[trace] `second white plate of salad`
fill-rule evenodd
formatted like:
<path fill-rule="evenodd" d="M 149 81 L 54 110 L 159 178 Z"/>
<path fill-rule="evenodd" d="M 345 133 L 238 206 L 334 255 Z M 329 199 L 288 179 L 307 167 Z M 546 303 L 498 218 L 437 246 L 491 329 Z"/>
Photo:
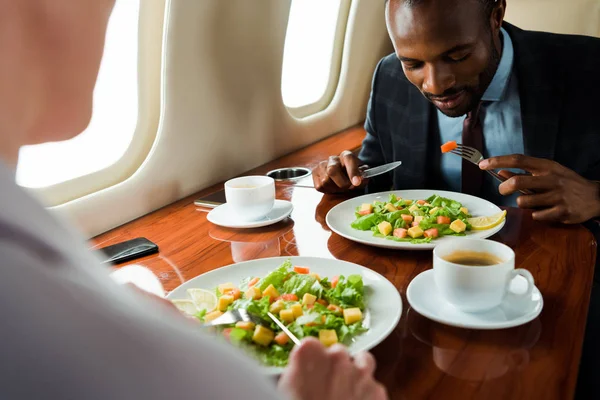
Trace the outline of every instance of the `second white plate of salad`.
<path fill-rule="evenodd" d="M 345 343 L 351 353 L 371 349 L 385 339 L 398 324 L 402 311 L 402 302 L 398 291 L 392 283 L 380 274 L 362 266 L 341 260 L 307 257 L 274 257 L 243 262 L 220 268 L 192 279 L 170 292 L 167 298 L 173 301 L 187 314 L 196 316 L 206 322 L 227 310 L 243 308 L 267 320 L 267 311 L 273 312 L 296 336 L 317 336 L 324 343 Z M 243 324 L 220 327 L 216 335 L 240 347 L 263 364 L 267 374 L 280 374 L 286 364 L 293 345 L 277 327 L 268 323 L 249 326 Z"/>
<path fill-rule="evenodd" d="M 505 224 L 505 213 L 497 206 L 487 200 L 460 193 L 435 190 L 399 190 L 395 191 L 370 194 L 347 200 L 332 208 L 326 216 L 326 221 L 331 230 L 341 236 L 359 243 L 383 248 L 413 250 L 429 250 L 434 248 L 437 244 L 450 239 L 463 237 L 480 238 L 488 238 L 502 229 Z"/>

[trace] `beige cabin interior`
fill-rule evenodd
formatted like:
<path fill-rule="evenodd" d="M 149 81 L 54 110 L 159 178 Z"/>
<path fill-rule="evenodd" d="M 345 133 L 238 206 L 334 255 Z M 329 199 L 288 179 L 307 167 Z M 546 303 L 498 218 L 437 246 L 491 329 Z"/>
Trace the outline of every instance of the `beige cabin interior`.
<path fill-rule="evenodd" d="M 57 213 L 76 222 L 90 237 L 125 223 L 209 186 L 234 176 L 338 132 L 361 123 L 364 119 L 373 70 L 379 59 L 392 51 L 384 23 L 384 1 L 366 0 L 342 0 L 340 23 L 336 32 L 336 44 L 329 85 L 323 98 L 309 108 L 289 109 L 282 103 L 281 84 L 281 68 L 290 0 L 145 0 L 141 2 L 139 69 L 139 118 L 133 141 L 124 156 L 112 166 L 93 174 L 34 191 Z M 596 0 L 508 0 L 506 20 L 522 28 L 556 32 L 600 36 L 600 2 Z"/>

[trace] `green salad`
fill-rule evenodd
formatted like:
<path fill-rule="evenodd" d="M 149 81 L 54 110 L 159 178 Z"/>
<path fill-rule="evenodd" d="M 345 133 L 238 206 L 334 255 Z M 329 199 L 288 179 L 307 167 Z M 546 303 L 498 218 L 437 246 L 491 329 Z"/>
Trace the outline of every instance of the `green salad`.
<path fill-rule="evenodd" d="M 251 322 L 239 322 L 234 325 L 218 327 L 219 335 L 235 345 L 243 348 L 265 365 L 281 367 L 287 365 L 290 352 L 294 344 L 289 338 L 268 316 L 266 312 L 271 312 L 299 339 L 310 336 L 316 336 L 324 345 L 329 346 L 336 343 L 349 344 L 353 337 L 367 330 L 363 323 L 363 313 L 365 306 L 364 286 L 361 275 L 337 276 L 332 278 L 322 277 L 303 266 L 295 266 L 288 260 L 278 268 L 263 277 L 248 277 L 237 286 L 232 283 L 223 283 L 216 288 L 217 302 L 216 310 L 208 313 L 202 312 L 196 316 L 206 322 L 216 319 L 228 310 L 245 309 L 250 313 L 263 319 L 265 323 L 256 325 Z"/>
<path fill-rule="evenodd" d="M 428 243 L 437 238 L 444 236 L 464 236 L 466 231 L 471 230 L 471 225 L 467 219 L 471 217 L 468 210 L 461 203 L 454 200 L 434 195 L 424 200 L 402 199 L 391 193 L 387 202 L 379 201 L 363 204 L 355 209 L 356 220 L 351 223 L 352 228 L 364 231 L 372 231 L 374 236 L 396 241 L 417 244 Z"/>

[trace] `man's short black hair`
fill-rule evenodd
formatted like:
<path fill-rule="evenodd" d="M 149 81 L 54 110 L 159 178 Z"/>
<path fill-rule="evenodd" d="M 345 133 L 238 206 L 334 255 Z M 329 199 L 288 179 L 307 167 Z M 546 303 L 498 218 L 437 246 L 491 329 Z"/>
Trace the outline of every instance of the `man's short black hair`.
<path fill-rule="evenodd" d="M 476 0 L 482 5 L 485 18 L 488 19 L 490 18 L 494 9 L 498 5 L 498 0 Z M 427 0 L 403 0 L 403 4 L 410 7 L 422 3 Z M 385 0 L 386 5 L 389 0 Z"/>

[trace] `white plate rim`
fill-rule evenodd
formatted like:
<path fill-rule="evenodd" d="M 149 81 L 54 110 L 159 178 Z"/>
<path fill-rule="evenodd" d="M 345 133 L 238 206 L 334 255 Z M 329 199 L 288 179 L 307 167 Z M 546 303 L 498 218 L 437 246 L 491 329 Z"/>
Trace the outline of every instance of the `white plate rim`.
<path fill-rule="evenodd" d="M 401 192 L 414 192 L 418 191 L 431 192 L 431 194 L 437 194 L 443 197 L 450 198 L 457 195 L 469 197 L 478 202 L 483 202 L 496 208 L 501 213 L 502 209 L 487 200 L 470 195 L 456 192 L 452 192 L 440 190 L 422 189 L 408 189 L 406 190 L 396 190 L 367 194 L 349 199 L 342 202 L 330 209 L 326 216 L 326 222 L 329 228 L 335 233 L 349 240 L 359 243 L 371 246 L 389 249 L 402 250 L 433 250 L 440 242 L 440 241 L 423 244 L 412 244 L 408 242 L 398 242 L 373 236 L 368 239 L 365 239 L 345 233 L 335 226 L 332 222 L 332 216 L 342 208 L 346 206 L 351 202 L 358 202 L 363 199 L 372 198 L 379 196 L 389 196 L 389 194 L 397 194 Z M 487 231 L 478 231 L 477 239 L 483 239 L 488 238 L 499 232 L 506 225 L 506 218 L 501 224 Z M 450 237 L 453 239 L 462 239 L 461 235 L 456 237 Z M 469 238 L 468 234 L 464 238 Z"/>
<path fill-rule="evenodd" d="M 389 325 L 377 336 L 371 342 L 366 345 L 356 349 L 352 348 L 352 351 L 368 351 L 383 342 L 393 331 L 397 326 L 400 321 L 402 315 L 403 307 L 402 299 L 399 291 L 387 278 L 375 271 L 362 265 L 343 260 L 332 258 L 301 256 L 283 256 L 281 257 L 271 257 L 252 260 L 235 263 L 220 267 L 197 276 L 179 285 L 167 294 L 166 298 L 171 299 L 180 298 L 180 296 L 174 296 L 177 291 L 186 289 L 193 286 L 193 282 L 203 277 L 220 274 L 229 269 L 252 266 L 252 264 L 271 262 L 275 265 L 280 265 L 288 259 L 295 263 L 300 263 L 304 265 L 310 266 L 311 261 L 328 262 L 336 263 L 341 266 L 344 265 L 361 270 L 366 270 L 370 274 L 377 276 L 384 285 L 389 285 L 390 289 L 393 289 L 395 304 L 394 303 L 395 310 L 390 319 Z M 279 375 L 284 371 L 285 367 L 272 367 L 260 366 L 266 375 Z"/>
<path fill-rule="evenodd" d="M 257 228 L 271 225 L 279 222 L 290 216 L 294 209 L 293 204 L 289 201 L 280 199 L 276 199 L 275 204 L 285 205 L 288 209 L 281 215 L 273 219 L 263 219 L 256 221 L 234 223 L 230 224 L 224 221 L 215 217 L 219 208 L 221 210 L 228 205 L 227 202 L 211 210 L 207 215 L 207 220 L 216 225 L 228 228 L 245 229 Z"/>
<path fill-rule="evenodd" d="M 435 314 L 431 313 L 418 305 L 414 305 L 419 303 L 414 301 L 414 287 L 413 283 L 418 279 L 421 280 L 428 279 L 428 274 L 433 274 L 433 270 L 429 269 L 420 273 L 410 283 L 406 292 L 407 301 L 412 309 L 423 316 L 434 321 L 445 325 L 468 329 L 489 330 L 494 330 L 511 328 L 523 325 L 533 320 L 538 317 L 543 309 L 544 303 L 543 297 L 537 286 L 534 286 L 533 294 L 537 292 L 540 296 L 539 306 L 530 312 L 512 320 L 503 322 L 482 324 L 461 323 L 442 318 Z"/>

